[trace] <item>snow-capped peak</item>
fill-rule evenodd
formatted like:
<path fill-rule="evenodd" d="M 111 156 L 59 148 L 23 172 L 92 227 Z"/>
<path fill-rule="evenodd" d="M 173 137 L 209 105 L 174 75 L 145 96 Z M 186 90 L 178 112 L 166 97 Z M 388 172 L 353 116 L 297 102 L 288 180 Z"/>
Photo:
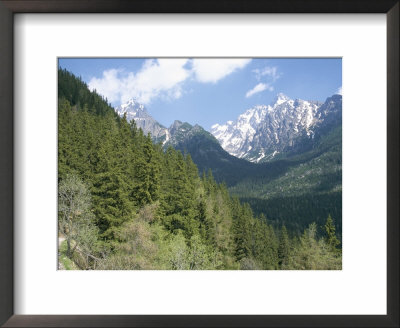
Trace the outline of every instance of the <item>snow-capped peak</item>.
<path fill-rule="evenodd" d="M 289 97 L 282 93 L 278 93 L 274 99 L 273 103 L 271 104 L 274 106 L 279 105 L 292 99 L 289 98 Z"/>
<path fill-rule="evenodd" d="M 271 105 L 258 105 L 248 109 L 233 122 L 229 121 L 222 125 L 216 124 L 211 127 L 211 132 L 216 138 L 224 149 L 232 155 L 241 158 L 245 158 L 251 161 L 256 162 L 268 160 L 272 159 L 277 153 L 284 151 L 285 148 L 292 146 L 297 138 L 304 135 L 309 137 L 313 135 L 313 128 L 315 124 L 321 120 L 321 114 L 317 112 L 321 104 L 315 102 L 311 102 L 299 99 L 293 100 L 282 93 L 278 93 Z"/>
<path fill-rule="evenodd" d="M 143 104 L 141 104 L 134 98 L 130 98 L 127 102 L 122 104 L 116 108 L 116 112 L 121 116 L 123 116 L 126 112 L 127 116 L 128 120 L 129 120 L 138 115 L 138 112 L 142 112 L 147 113 Z"/>
<path fill-rule="evenodd" d="M 163 140 L 168 138 L 167 133 L 167 129 L 157 122 L 147 111 L 144 105 L 138 102 L 135 98 L 131 98 L 125 103 L 121 105 L 115 109 L 118 115 L 122 117 L 122 116 L 126 115 L 127 120 L 130 121 L 134 120 L 137 127 L 142 129 L 144 134 L 147 135 L 149 132 L 155 140 Z"/>

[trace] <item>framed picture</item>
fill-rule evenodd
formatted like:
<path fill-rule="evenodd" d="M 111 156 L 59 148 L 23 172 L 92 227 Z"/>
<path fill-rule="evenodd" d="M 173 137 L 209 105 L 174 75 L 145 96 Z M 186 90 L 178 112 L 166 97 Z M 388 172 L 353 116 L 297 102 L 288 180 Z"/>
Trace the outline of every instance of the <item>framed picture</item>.
<path fill-rule="evenodd" d="M 65 1 L 1 1 L 1 116 L 1 219 L 0 322 L 6 326 L 265 326 L 269 327 L 330 326 L 399 326 L 398 249 L 399 59 L 399 1 L 302 2 L 290 0 L 281 2 L 252 2 L 208 3 L 112 1 L 75 2 Z"/>

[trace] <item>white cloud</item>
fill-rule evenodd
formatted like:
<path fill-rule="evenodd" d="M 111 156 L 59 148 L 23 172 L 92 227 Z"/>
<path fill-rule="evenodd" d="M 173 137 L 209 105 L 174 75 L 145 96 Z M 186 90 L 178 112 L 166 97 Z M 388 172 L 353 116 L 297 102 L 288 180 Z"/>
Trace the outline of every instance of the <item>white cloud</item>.
<path fill-rule="evenodd" d="M 336 94 L 342 95 L 342 86 L 338 88 L 336 92 Z"/>
<path fill-rule="evenodd" d="M 120 71 L 115 69 L 111 69 L 103 72 L 102 78 L 92 78 L 88 84 L 88 85 L 91 90 L 96 90 L 100 94 L 108 98 L 108 101 L 113 102 L 119 100 L 120 84 L 120 80 L 118 76 Z"/>
<path fill-rule="evenodd" d="M 149 104 L 154 98 L 175 99 L 180 98 L 184 92 L 182 84 L 191 77 L 200 82 L 207 83 L 214 83 L 237 70 L 246 66 L 252 59 L 150 59 L 145 61 L 142 67 L 137 73 L 127 72 L 123 70 L 111 69 L 103 72 L 102 78 L 92 78 L 88 84 L 91 90 L 96 89 L 98 93 L 106 97 L 111 102 L 125 103 L 131 98 L 135 98 L 140 102 L 144 104 Z"/>
<path fill-rule="evenodd" d="M 192 71 L 196 80 L 200 82 L 206 83 L 210 82 L 215 83 L 235 71 L 243 68 L 250 63 L 251 59 L 212 59 L 201 58 L 197 59 L 192 59 Z"/>
<path fill-rule="evenodd" d="M 254 74 L 255 73 L 257 80 L 259 80 L 263 77 L 270 77 L 273 83 L 274 82 L 280 78 L 281 74 L 278 72 L 278 68 L 274 66 L 273 67 L 267 66 L 266 67 L 259 69 L 258 68 L 253 70 Z"/>
<path fill-rule="evenodd" d="M 273 91 L 274 89 L 271 85 L 264 83 L 258 83 L 257 85 L 246 93 L 246 98 L 248 98 L 252 96 L 257 93 L 261 92 L 265 90 Z"/>
<path fill-rule="evenodd" d="M 145 61 L 141 69 L 136 73 L 113 69 L 103 72 L 102 78 L 93 78 L 88 82 L 90 90 L 96 89 L 97 92 L 108 98 L 109 102 L 119 102 L 123 103 L 132 98 L 136 98 L 140 103 L 147 104 L 157 97 L 163 97 L 171 99 L 176 99 L 182 97 L 182 82 L 186 80 L 190 75 L 190 71 L 184 68 L 188 60 L 186 59 L 151 59 Z"/>
<path fill-rule="evenodd" d="M 281 74 L 282 73 L 278 72 L 278 68 L 274 66 L 265 66 L 265 67 L 252 70 L 252 71 L 255 75 L 256 79 L 260 82 L 245 94 L 246 98 L 248 98 L 252 96 L 257 93 L 267 90 L 272 92 L 274 89 L 273 84 L 280 78 Z M 262 83 L 261 80 L 265 80 Z"/>

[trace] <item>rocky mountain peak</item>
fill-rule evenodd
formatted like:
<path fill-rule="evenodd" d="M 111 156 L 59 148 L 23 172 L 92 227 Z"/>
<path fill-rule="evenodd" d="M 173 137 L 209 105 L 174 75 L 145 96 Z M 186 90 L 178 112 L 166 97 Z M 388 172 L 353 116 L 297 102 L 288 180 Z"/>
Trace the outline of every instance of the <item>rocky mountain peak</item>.
<path fill-rule="evenodd" d="M 271 105 L 274 106 L 274 105 L 276 106 L 286 102 L 290 100 L 291 100 L 288 96 L 282 93 L 278 93 L 275 97 Z"/>
<path fill-rule="evenodd" d="M 298 99 L 294 100 L 282 93 L 278 93 L 270 105 L 258 105 L 248 109 L 242 114 L 234 122 L 230 121 L 222 125 L 216 124 L 212 126 L 211 132 L 216 138 L 224 149 L 230 154 L 239 158 L 243 158 L 253 162 L 259 162 L 271 160 L 280 153 L 293 146 L 300 137 L 312 138 L 314 134 L 313 129 L 325 119 L 332 112 L 341 110 L 341 100 L 335 95 L 327 99 L 323 105 L 317 102 Z"/>
<path fill-rule="evenodd" d="M 211 127 L 211 133 L 218 141 L 224 150 L 233 156 L 257 163 L 269 161 L 293 148 L 299 140 L 310 139 L 314 138 L 317 129 L 334 125 L 341 121 L 342 95 L 334 95 L 330 97 L 322 104 L 318 102 L 299 99 L 294 100 L 282 93 L 278 93 L 271 105 L 257 105 L 250 108 L 238 116 L 235 121 L 228 121 L 224 124 L 216 124 Z M 150 133 L 155 142 L 162 142 L 164 146 L 171 145 L 176 145 L 196 134 L 209 134 L 197 124 L 193 126 L 186 122 L 175 120 L 168 129 L 161 125 L 147 112 L 145 107 L 133 99 L 115 109 L 120 116 L 126 115 L 128 120 L 134 119 L 138 127 L 142 129 L 145 134 Z"/>
<path fill-rule="evenodd" d="M 179 120 L 175 120 L 171 126 L 170 125 L 170 129 L 178 129 L 181 125 L 182 127 L 183 122 Z"/>
<path fill-rule="evenodd" d="M 121 105 L 115 109 L 117 113 L 121 117 L 125 115 L 128 121 L 135 120 L 137 127 L 142 129 L 144 134 L 147 135 L 149 132 L 155 141 L 164 141 L 167 137 L 167 129 L 155 120 L 147 111 L 144 105 L 138 102 L 136 99 L 132 98 L 125 103 Z"/>

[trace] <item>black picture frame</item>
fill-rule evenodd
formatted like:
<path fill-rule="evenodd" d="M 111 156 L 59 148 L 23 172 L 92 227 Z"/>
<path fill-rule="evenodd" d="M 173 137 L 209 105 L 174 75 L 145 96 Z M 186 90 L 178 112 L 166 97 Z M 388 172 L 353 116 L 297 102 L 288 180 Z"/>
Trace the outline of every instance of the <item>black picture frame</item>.
<path fill-rule="evenodd" d="M 194 1 L 180 0 L 58 0 L 0 0 L 0 324 L 6 327 L 159 327 L 164 326 L 187 327 L 315 327 L 399 327 L 399 92 L 399 0 L 209 0 Z M 232 316 L 224 315 L 203 316 L 155 315 L 146 316 L 142 315 L 93 316 L 87 315 L 14 315 L 13 281 L 13 220 L 14 196 L 13 179 L 14 173 L 13 148 L 13 18 L 15 13 L 385 13 L 387 17 L 387 315 L 291 315 L 287 316 L 273 315 Z"/>

